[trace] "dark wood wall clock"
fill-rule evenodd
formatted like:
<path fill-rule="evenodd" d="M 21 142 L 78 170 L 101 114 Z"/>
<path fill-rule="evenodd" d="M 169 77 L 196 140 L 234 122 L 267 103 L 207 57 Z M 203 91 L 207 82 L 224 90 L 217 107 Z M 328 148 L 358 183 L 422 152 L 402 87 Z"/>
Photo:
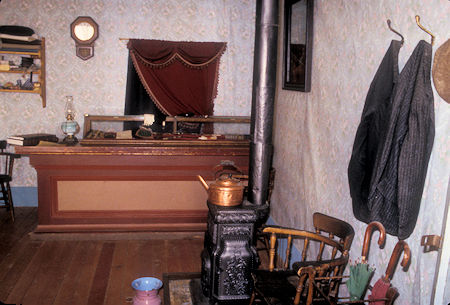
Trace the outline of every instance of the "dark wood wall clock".
<path fill-rule="evenodd" d="M 75 40 L 76 46 L 76 55 L 82 59 L 86 60 L 94 56 L 94 41 L 98 38 L 99 32 L 98 25 L 91 17 L 85 16 L 79 16 L 72 22 L 70 27 L 71 31 L 71 37 Z"/>

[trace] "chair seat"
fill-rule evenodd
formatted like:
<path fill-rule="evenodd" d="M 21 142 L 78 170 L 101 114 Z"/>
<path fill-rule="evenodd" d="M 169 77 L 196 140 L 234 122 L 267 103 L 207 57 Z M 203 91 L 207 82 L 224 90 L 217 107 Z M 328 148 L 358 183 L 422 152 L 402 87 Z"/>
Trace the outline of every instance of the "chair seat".
<path fill-rule="evenodd" d="M 12 177 L 8 175 L 1 174 L 0 177 L 0 182 L 10 182 L 12 181 Z"/>
<path fill-rule="evenodd" d="M 287 305 L 292 303 L 296 293 L 296 288 L 298 281 L 298 275 L 292 270 L 276 270 L 272 271 L 264 270 L 255 270 L 252 275 L 254 280 L 254 288 L 262 294 L 266 303 L 272 305 Z"/>

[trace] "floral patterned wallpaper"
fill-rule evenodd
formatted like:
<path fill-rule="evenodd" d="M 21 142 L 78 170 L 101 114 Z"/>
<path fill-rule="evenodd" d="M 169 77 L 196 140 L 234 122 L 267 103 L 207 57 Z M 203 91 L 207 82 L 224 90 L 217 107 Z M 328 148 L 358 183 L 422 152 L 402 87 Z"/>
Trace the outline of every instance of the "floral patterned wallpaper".
<path fill-rule="evenodd" d="M 59 127 L 64 118 L 64 96 L 73 94 L 76 109 L 78 114 L 76 119 L 82 126 L 84 113 L 102 115 L 121 115 L 124 111 L 124 105 L 128 52 L 125 41 L 120 41 L 119 38 L 137 38 L 182 41 L 220 41 L 227 42 L 227 49 L 221 59 L 218 93 L 215 103 L 215 114 L 250 116 L 254 37 L 255 2 L 251 0 L 157 0 L 153 1 L 101 0 L 2 0 L 0 4 L 0 25 L 20 25 L 30 27 L 39 35 L 46 38 L 47 107 L 42 109 L 40 95 L 30 94 L 0 93 L 0 140 L 10 135 L 19 133 L 48 132 L 63 137 Z M 99 37 L 95 42 L 95 56 L 85 62 L 75 55 L 75 44 L 70 35 L 70 24 L 79 16 L 91 16 L 99 26 Z M 22 158 L 17 162 L 13 186 L 36 186 L 36 172 L 28 164 L 28 158 Z"/>
<path fill-rule="evenodd" d="M 0 93 L 0 139 L 19 132 L 52 132 L 62 136 L 58 126 L 63 119 L 64 95 L 74 95 L 80 122 L 82 113 L 99 114 L 123 114 L 126 76 L 127 50 L 124 42 L 119 41 L 119 37 L 203 41 L 227 41 L 228 48 L 221 61 L 219 89 L 215 110 L 219 115 L 250 115 L 254 36 L 255 0 L 160 0 L 156 1 L 96 0 L 3 0 L 0 4 L 0 24 L 17 24 L 31 27 L 47 40 L 47 108 L 42 109 L 39 95 Z M 365 225 L 353 218 L 347 180 L 347 167 L 356 131 L 369 85 L 391 39 L 397 39 L 396 35 L 388 30 L 386 20 L 390 17 L 393 27 L 405 36 L 406 42 L 400 52 L 400 68 L 404 65 L 418 41 L 430 38 L 415 25 L 414 15 L 419 14 L 424 25 L 437 35 L 434 50 L 449 38 L 450 19 L 450 2 L 446 0 L 385 0 L 373 1 L 315 0 L 314 42 L 311 93 L 281 90 L 282 31 L 279 35 L 279 77 L 275 110 L 274 144 L 275 148 L 274 163 L 277 173 L 272 201 L 272 220 L 279 224 L 301 228 L 312 228 L 312 213 L 319 211 L 349 221 L 355 228 L 356 236 L 353 246 L 352 259 L 359 257 Z M 450 169 L 450 107 L 434 92 L 436 120 L 436 136 L 417 225 L 414 233 L 407 241 L 412 249 L 412 262 L 408 272 L 403 272 L 399 266 L 392 282 L 401 294 L 396 304 L 429 304 L 437 252 L 422 253 L 420 237 L 425 234 L 440 234 Z M 76 16 L 92 16 L 100 27 L 100 36 L 95 45 L 95 56 L 86 62 L 75 56 L 75 47 L 69 33 L 69 26 Z M 374 279 L 378 279 L 384 272 L 397 238 L 389 235 L 386 247 L 382 251 L 373 243 L 369 260 L 378 269 Z M 27 157 L 17 162 L 15 186 L 36 186 L 35 171 L 28 164 Z"/>
<path fill-rule="evenodd" d="M 392 39 L 399 38 L 387 28 L 386 20 L 391 18 L 393 27 L 405 36 L 405 43 L 400 52 L 400 69 L 404 65 L 421 38 L 430 42 L 430 37 L 415 24 L 415 14 L 420 15 L 422 24 L 436 35 L 433 52 L 449 38 L 450 18 L 450 2 L 446 0 L 415 1 L 371 0 L 352 1 L 334 0 L 315 0 L 314 39 L 312 75 L 312 88 L 310 93 L 281 90 L 282 44 L 279 40 L 279 74 L 277 98 L 275 107 L 274 152 L 274 163 L 277 173 L 272 200 L 271 216 L 275 224 L 312 229 L 312 214 L 318 211 L 346 220 L 354 226 L 356 234 L 352 248 L 351 259 L 357 259 L 361 253 L 365 224 L 356 220 L 353 216 L 347 176 L 347 168 L 357 127 L 359 123 L 369 85 Z M 421 236 L 427 234 L 440 234 L 450 173 L 450 106 L 434 91 L 436 135 L 418 221 L 413 235 L 406 240 L 412 251 L 412 261 L 408 272 L 403 272 L 399 265 L 392 282 L 399 289 L 400 297 L 395 304 L 430 304 L 437 252 L 424 253 L 420 243 Z M 397 238 L 388 234 L 386 247 L 381 251 L 374 242 L 371 247 L 369 261 L 377 268 L 373 283 L 383 275 Z"/>

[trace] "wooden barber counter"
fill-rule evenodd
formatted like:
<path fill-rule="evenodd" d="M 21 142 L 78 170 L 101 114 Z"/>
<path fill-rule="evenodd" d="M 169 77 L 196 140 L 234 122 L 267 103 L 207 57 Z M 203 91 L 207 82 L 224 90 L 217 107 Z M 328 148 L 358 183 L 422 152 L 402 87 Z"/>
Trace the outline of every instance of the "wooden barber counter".
<path fill-rule="evenodd" d="M 99 142 L 87 145 L 79 144 L 72 146 L 15 146 L 16 153 L 28 156 L 31 165 L 37 171 L 38 193 L 38 225 L 35 232 L 103 232 L 136 231 L 202 231 L 206 229 L 207 209 L 207 193 L 198 180 L 197 174 L 210 181 L 214 180 L 214 167 L 224 161 L 231 161 L 245 173 L 248 172 L 249 140 L 179 140 L 131 140 L 126 143 L 118 141 L 111 145 Z"/>

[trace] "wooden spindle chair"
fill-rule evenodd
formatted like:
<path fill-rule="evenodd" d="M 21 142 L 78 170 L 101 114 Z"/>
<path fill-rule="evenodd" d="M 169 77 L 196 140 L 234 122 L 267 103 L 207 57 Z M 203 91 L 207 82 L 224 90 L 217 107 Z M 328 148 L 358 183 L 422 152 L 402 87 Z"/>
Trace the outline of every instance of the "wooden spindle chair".
<path fill-rule="evenodd" d="M 267 227 L 263 229 L 263 233 L 268 234 L 270 239 L 269 260 L 269 268 L 255 270 L 252 274 L 254 282 L 254 290 L 250 304 L 285 305 L 312 304 L 314 298 L 319 296 L 318 290 L 311 290 L 315 288 L 307 282 L 314 280 L 326 297 L 335 298 L 342 280 L 342 274 L 348 262 L 348 255 L 354 236 L 354 231 L 351 225 L 339 219 L 316 212 L 313 216 L 315 232 L 279 227 Z M 300 247 L 300 261 L 291 264 L 294 241 L 301 241 L 294 244 Z M 283 254 L 276 251 L 281 249 L 280 245 L 284 245 Z"/>
<path fill-rule="evenodd" d="M 14 159 L 20 158 L 20 155 L 4 151 L 6 150 L 7 143 L 4 139 L 0 143 L 0 161 L 1 159 L 0 168 L 0 182 L 1 192 L 0 203 L 0 207 L 6 208 L 10 213 L 13 222 L 15 217 L 14 212 L 14 208 L 10 183 L 12 180 L 13 167 L 14 163 Z"/>

